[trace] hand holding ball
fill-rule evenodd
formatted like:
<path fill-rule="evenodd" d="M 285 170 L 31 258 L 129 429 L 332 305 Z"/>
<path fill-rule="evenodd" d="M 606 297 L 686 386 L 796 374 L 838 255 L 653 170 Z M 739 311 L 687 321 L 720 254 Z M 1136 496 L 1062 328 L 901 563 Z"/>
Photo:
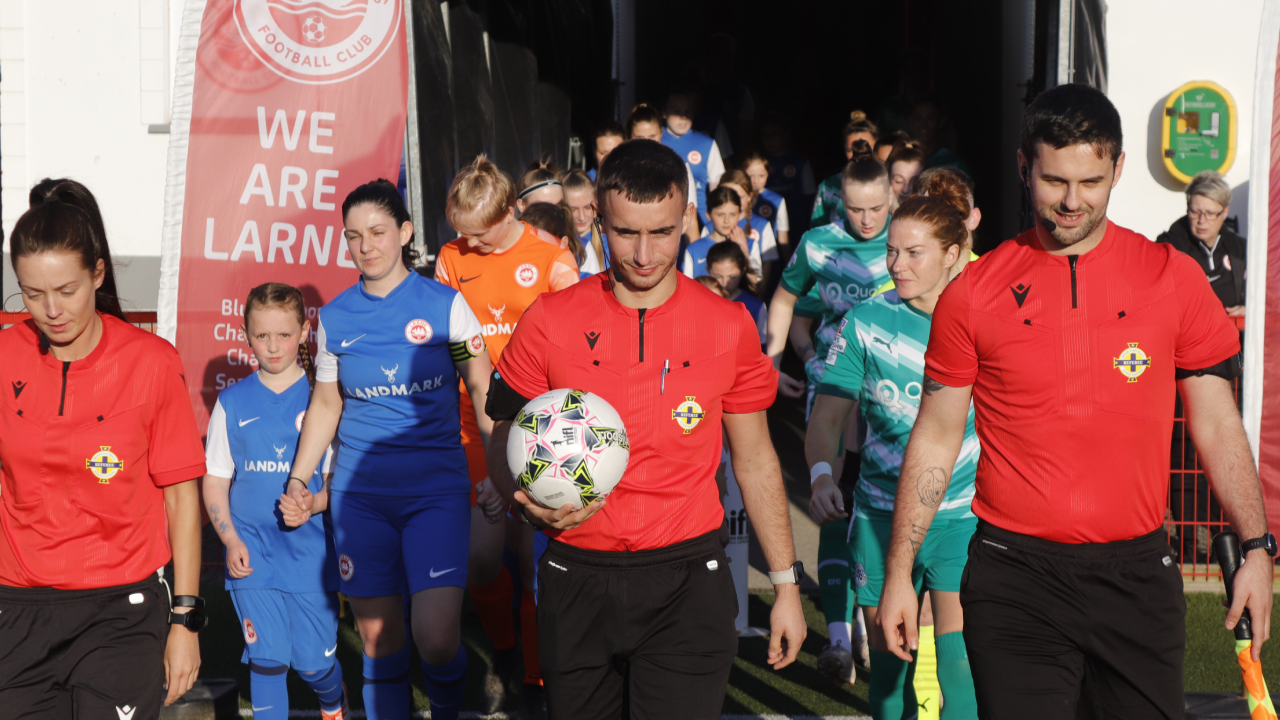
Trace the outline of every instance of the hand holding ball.
<path fill-rule="evenodd" d="M 629 441 L 620 416 L 608 402 L 593 393 L 569 389 L 556 389 L 533 399 L 522 409 L 513 422 L 507 442 L 507 463 L 520 489 L 539 505 L 557 510 L 567 504 L 577 510 L 610 493 L 621 480 L 629 459 Z"/>

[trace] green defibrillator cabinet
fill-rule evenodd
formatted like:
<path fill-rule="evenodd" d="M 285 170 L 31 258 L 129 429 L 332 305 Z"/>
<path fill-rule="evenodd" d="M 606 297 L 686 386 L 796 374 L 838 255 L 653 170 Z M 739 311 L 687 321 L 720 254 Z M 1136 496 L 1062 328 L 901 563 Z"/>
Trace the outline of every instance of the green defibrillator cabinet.
<path fill-rule="evenodd" d="M 1189 183 L 1198 172 L 1209 170 L 1224 173 L 1231 167 L 1236 152 L 1237 118 L 1236 106 L 1231 96 L 1223 87 L 1208 81 L 1193 81 L 1180 87 L 1171 94 L 1165 103 L 1162 136 L 1162 150 L 1165 166 L 1180 182 Z"/>

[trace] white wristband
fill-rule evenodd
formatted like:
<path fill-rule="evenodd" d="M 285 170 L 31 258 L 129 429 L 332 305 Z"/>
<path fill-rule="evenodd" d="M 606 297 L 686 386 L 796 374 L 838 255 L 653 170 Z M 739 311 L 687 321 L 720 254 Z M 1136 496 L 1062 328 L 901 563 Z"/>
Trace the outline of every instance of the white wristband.
<path fill-rule="evenodd" d="M 822 475 L 832 475 L 832 468 L 830 464 L 826 462 L 818 462 L 811 467 L 811 473 L 810 480 L 811 484 L 815 482 L 818 477 Z"/>

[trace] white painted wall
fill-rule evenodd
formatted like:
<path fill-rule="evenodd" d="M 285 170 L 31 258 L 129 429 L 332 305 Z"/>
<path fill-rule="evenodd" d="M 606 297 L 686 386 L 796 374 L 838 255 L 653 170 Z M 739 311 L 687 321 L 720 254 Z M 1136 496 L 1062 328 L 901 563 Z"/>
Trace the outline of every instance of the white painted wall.
<path fill-rule="evenodd" d="M 114 255 L 121 257 L 159 257 L 168 134 L 149 134 L 148 124 L 168 123 L 174 34 L 182 0 L 0 0 L 0 152 L 3 156 L 3 224 L 7 235 L 26 206 L 27 190 L 43 177 L 69 176 L 86 184 L 97 195 Z"/>
<path fill-rule="evenodd" d="M 1237 109 L 1237 150 L 1234 163 L 1225 176 L 1234 191 L 1230 214 L 1239 217 L 1241 234 L 1248 237 L 1247 214 L 1256 51 L 1263 0 L 1215 0 L 1211 4 L 1196 0 L 1111 0 L 1106 18 L 1109 64 L 1108 95 L 1121 114 L 1125 138 L 1126 163 L 1121 181 L 1112 195 L 1108 215 L 1116 222 L 1153 239 L 1186 211 L 1182 185 L 1167 173 L 1159 153 L 1161 114 L 1166 97 L 1184 83 L 1195 80 L 1210 80 L 1224 87 L 1233 96 Z"/>

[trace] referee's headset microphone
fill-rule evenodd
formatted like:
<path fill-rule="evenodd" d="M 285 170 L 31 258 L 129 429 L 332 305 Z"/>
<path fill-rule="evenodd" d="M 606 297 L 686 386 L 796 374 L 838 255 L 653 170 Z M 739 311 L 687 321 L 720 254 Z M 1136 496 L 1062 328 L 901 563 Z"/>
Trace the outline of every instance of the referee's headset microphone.
<path fill-rule="evenodd" d="M 1030 162 L 1020 168 L 1020 173 L 1023 180 L 1023 188 L 1028 204 L 1031 208 L 1034 217 L 1041 222 L 1047 232 L 1052 233 L 1056 231 L 1057 227 L 1053 221 L 1039 215 L 1036 210 L 1030 191 L 1029 180 L 1029 168 Z"/>

